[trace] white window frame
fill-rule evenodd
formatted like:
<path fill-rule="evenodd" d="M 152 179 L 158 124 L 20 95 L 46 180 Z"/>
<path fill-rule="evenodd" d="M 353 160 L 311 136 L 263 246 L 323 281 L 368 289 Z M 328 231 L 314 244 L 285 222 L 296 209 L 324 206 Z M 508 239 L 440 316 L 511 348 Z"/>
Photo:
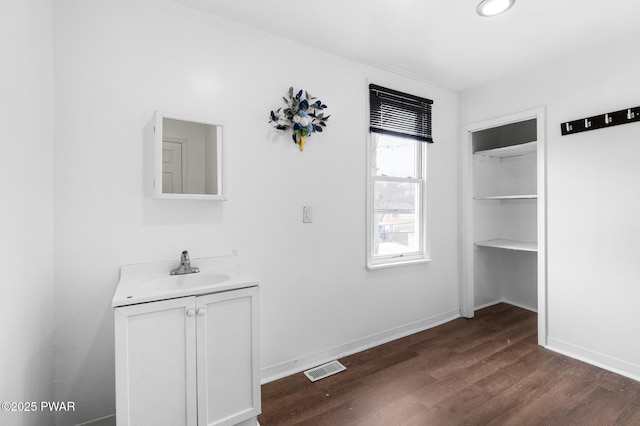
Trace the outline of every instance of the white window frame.
<path fill-rule="evenodd" d="M 420 141 L 416 141 L 415 169 L 416 173 L 416 178 L 405 178 L 374 175 L 373 165 L 374 157 L 374 143 L 378 137 L 385 136 L 382 134 L 369 132 L 367 144 L 367 191 L 366 204 L 367 208 L 366 221 L 367 269 L 372 270 L 396 266 L 411 265 L 430 261 L 430 251 L 428 222 L 427 193 L 427 152 L 428 144 Z M 418 197 L 417 206 L 419 206 L 419 213 L 416 218 L 419 234 L 416 238 L 419 246 L 416 252 L 399 255 L 374 255 L 375 239 L 378 231 L 375 225 L 374 214 L 374 186 L 376 181 L 410 182 L 418 184 Z"/>

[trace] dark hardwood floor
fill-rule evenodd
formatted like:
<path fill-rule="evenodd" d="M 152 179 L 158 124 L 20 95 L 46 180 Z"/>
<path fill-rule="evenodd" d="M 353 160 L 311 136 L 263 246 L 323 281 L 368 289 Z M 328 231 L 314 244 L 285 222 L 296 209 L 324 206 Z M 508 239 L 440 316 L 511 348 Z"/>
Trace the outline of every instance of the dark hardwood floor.
<path fill-rule="evenodd" d="M 530 425 L 640 425 L 640 382 L 635 381 L 544 349 L 537 345 L 537 314 L 506 304 L 499 304 L 476 312 L 475 319 L 459 318 L 449 323 L 340 359 L 348 370 L 312 383 L 301 373 L 262 386 L 262 414 L 258 419 L 262 426 L 289 425 Z"/>

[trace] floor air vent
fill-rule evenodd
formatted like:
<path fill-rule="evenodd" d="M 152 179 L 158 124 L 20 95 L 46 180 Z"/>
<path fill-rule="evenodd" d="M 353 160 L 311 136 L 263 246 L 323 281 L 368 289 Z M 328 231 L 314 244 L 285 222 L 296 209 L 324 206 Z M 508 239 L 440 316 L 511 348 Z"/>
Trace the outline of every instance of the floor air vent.
<path fill-rule="evenodd" d="M 314 382 L 342 371 L 343 371 L 347 368 L 337 361 L 333 361 L 311 369 L 304 372 L 304 373 L 311 382 Z"/>

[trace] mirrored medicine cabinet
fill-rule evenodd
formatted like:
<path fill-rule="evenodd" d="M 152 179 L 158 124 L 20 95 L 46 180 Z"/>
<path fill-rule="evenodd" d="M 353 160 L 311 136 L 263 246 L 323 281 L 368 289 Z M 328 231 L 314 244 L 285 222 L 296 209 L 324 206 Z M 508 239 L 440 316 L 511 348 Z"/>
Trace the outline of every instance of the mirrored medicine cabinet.
<path fill-rule="evenodd" d="M 206 200 L 226 200 L 224 176 L 224 129 L 222 124 L 215 121 L 184 116 L 159 111 L 155 111 L 155 138 L 154 143 L 155 157 L 154 190 L 156 198 L 165 199 Z"/>

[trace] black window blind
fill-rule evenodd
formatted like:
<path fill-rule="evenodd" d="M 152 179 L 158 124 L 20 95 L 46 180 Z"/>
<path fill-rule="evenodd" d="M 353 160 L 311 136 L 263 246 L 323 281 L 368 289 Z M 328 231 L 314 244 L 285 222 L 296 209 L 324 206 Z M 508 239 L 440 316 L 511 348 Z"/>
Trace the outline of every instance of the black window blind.
<path fill-rule="evenodd" d="M 422 141 L 432 143 L 432 100 L 415 96 L 376 85 L 370 83 L 369 87 L 370 107 L 370 132 L 408 137 Z"/>

